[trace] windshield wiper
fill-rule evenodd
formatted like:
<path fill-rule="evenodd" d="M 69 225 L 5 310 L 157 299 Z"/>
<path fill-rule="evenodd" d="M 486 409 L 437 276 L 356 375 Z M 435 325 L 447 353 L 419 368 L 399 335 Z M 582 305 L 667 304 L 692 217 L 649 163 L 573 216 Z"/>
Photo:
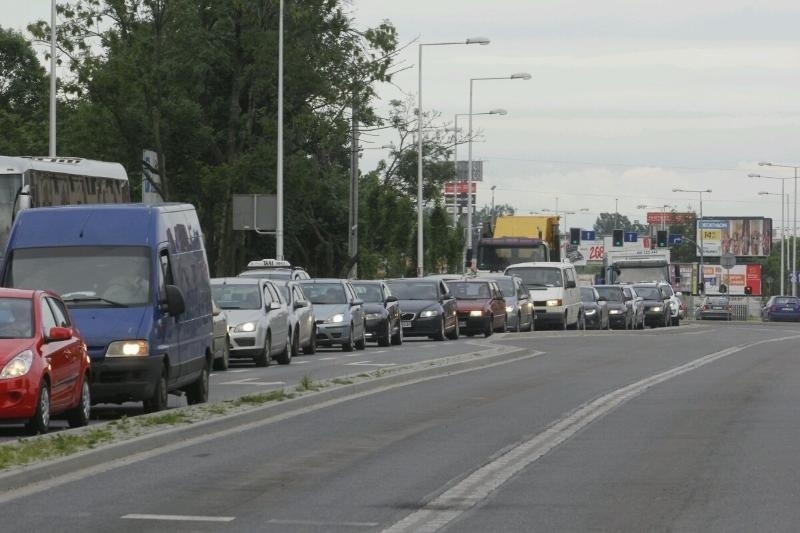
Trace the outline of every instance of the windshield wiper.
<path fill-rule="evenodd" d="M 126 308 L 129 307 L 128 305 L 96 296 L 74 296 L 76 297 L 62 299 L 66 303 L 72 303 L 95 302 L 100 302 L 108 304 L 114 307 Z"/>

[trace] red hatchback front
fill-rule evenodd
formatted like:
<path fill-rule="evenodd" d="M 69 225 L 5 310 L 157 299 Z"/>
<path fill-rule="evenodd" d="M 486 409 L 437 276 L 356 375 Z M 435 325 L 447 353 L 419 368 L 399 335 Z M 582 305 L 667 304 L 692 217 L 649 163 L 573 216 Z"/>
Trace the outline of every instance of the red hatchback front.
<path fill-rule="evenodd" d="M 51 292 L 13 289 L 0 289 L 0 420 L 23 421 L 30 433 L 42 433 L 47 432 L 51 416 L 65 413 L 71 427 L 87 425 L 90 415 L 89 376 L 90 363 L 86 347 L 78 331 L 73 325 L 66 307 L 58 296 Z"/>
<path fill-rule="evenodd" d="M 487 337 L 496 331 L 501 332 L 506 330 L 506 303 L 498 286 L 494 281 L 475 279 L 476 280 L 452 281 L 448 282 L 451 292 L 457 301 L 457 309 L 460 332 L 471 336 L 477 333 L 482 333 Z"/>

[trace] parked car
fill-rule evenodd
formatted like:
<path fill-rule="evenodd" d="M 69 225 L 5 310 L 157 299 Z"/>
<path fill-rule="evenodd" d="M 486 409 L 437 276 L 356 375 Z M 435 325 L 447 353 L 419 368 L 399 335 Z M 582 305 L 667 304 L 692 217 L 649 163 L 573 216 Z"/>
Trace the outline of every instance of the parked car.
<path fill-rule="evenodd" d="M 225 278 L 212 278 L 211 285 L 213 299 L 226 314 L 228 321 L 228 328 L 230 343 L 230 358 L 251 358 L 257 366 L 268 366 L 274 358 L 279 364 L 289 364 L 291 360 L 291 350 L 289 334 L 289 314 L 278 294 L 278 290 L 270 280 L 251 278 L 229 277 Z"/>
<path fill-rule="evenodd" d="M 514 274 L 520 276 L 528 288 L 535 307 L 535 319 L 537 324 L 550 324 L 559 329 L 575 328 L 584 329 L 582 309 L 579 290 L 577 286 L 577 274 L 574 265 L 570 263 L 544 262 L 517 263 L 506 268 L 504 275 Z"/>
<path fill-rule="evenodd" d="M 633 316 L 632 323 L 632 329 L 644 329 L 645 325 L 645 318 L 644 299 L 638 295 L 634 286 L 629 285 L 627 286 L 623 286 L 623 292 L 626 302 L 628 302 Z"/>
<path fill-rule="evenodd" d="M 695 318 L 699 320 L 714 319 L 720 319 L 730 321 L 733 317 L 733 313 L 732 306 L 728 297 L 726 296 L 709 296 L 698 309 Z"/>
<path fill-rule="evenodd" d="M 316 317 L 313 305 L 308 299 L 303 291 L 302 287 L 297 281 L 273 279 L 273 282 L 278 289 L 281 297 L 287 308 L 289 320 L 291 352 L 293 357 L 299 355 L 300 351 L 309 355 L 316 353 Z"/>
<path fill-rule="evenodd" d="M 227 370 L 229 366 L 230 353 L 227 317 L 217 304 L 212 299 L 213 332 L 214 370 Z"/>
<path fill-rule="evenodd" d="M 501 291 L 506 302 L 506 314 L 507 330 L 516 332 L 525 331 L 529 332 L 534 330 L 535 315 L 534 306 L 528 289 L 523 280 L 519 276 L 511 275 L 509 276 L 500 276 L 489 278 L 496 282 Z"/>
<path fill-rule="evenodd" d="M 401 312 L 401 322 L 404 337 L 413 336 L 427 336 L 442 342 L 445 338 L 457 339 L 460 334 L 457 313 L 456 300 L 452 295 L 448 286 L 444 280 L 425 278 L 404 278 L 387 280 L 390 289 L 399 301 Z"/>
<path fill-rule="evenodd" d="M 654 282 L 634 284 L 635 292 L 644 299 L 645 319 L 645 324 L 654 327 L 666 327 L 670 325 L 671 321 L 670 296 L 664 292 L 663 287 L 667 285 Z"/>
<path fill-rule="evenodd" d="M 608 306 L 605 298 L 601 296 L 597 290 L 593 287 L 581 287 L 580 291 L 583 307 L 583 312 L 587 329 L 611 329 L 608 312 Z"/>
<path fill-rule="evenodd" d="M 385 347 L 391 345 L 401 345 L 403 341 L 403 330 L 401 322 L 401 312 L 397 297 L 392 294 L 390 289 L 385 281 L 353 281 L 352 284 L 358 298 L 363 301 L 366 320 L 366 336 L 368 341 L 376 341 L 379 346 Z"/>
<path fill-rule="evenodd" d="M 680 292 L 675 292 L 671 285 L 665 281 L 658 282 L 659 287 L 663 294 L 667 297 L 670 314 L 670 326 L 679 326 L 680 322 L 680 308 L 681 302 L 680 298 L 681 294 Z"/>
<path fill-rule="evenodd" d="M 625 286 L 621 285 L 597 285 L 593 287 L 598 292 L 599 296 L 605 299 L 609 322 L 609 327 L 616 329 L 632 329 L 635 324 L 635 310 L 631 301 L 626 300 L 625 291 Z"/>
<path fill-rule="evenodd" d="M 496 282 L 486 279 L 471 279 L 460 281 L 451 281 L 448 286 L 452 294 L 456 299 L 459 332 L 471 336 L 481 332 L 487 338 L 495 332 L 504 332 L 506 328 L 506 302 Z"/>
<path fill-rule="evenodd" d="M 800 321 L 800 298 L 791 296 L 772 296 L 761 310 L 761 317 L 763 321 Z"/>
<path fill-rule="evenodd" d="M 262 259 L 249 262 L 245 270 L 238 275 L 241 277 L 248 277 L 287 280 L 297 280 L 310 279 L 309 275 L 302 267 L 294 266 L 289 262 L 284 260 L 268 259 Z"/>
<path fill-rule="evenodd" d="M 34 290 L 0 289 L 0 382 L 0 420 L 23 421 L 30 434 L 47 433 L 51 416 L 65 413 L 70 427 L 84 426 L 88 424 L 91 407 L 90 384 L 90 360 L 84 340 L 75 326 L 63 301 L 55 294 L 48 291 Z"/>
<path fill-rule="evenodd" d="M 340 345 L 343 352 L 350 352 L 354 349 L 363 350 L 366 345 L 366 320 L 362 301 L 356 295 L 350 281 L 343 279 L 312 279 L 299 282 L 305 294 L 314 306 L 316 318 L 318 346 L 329 346 Z"/>

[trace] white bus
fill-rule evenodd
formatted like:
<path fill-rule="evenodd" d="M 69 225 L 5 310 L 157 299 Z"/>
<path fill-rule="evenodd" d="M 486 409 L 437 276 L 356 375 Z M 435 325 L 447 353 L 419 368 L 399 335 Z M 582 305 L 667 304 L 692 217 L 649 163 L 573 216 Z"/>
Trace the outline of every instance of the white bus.
<path fill-rule="evenodd" d="M 0 156 L 0 255 L 4 254 L 11 226 L 17 213 L 24 208 L 74 204 L 101 203 L 118 203 L 130 201 L 130 191 L 128 179 L 125 169 L 121 164 L 69 157 L 16 157 Z"/>

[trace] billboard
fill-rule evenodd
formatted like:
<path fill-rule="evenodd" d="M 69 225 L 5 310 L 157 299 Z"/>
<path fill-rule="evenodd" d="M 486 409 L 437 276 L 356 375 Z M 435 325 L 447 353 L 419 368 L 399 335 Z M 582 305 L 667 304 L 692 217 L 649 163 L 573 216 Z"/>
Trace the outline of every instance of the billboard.
<path fill-rule="evenodd" d="M 695 213 L 691 212 L 647 212 L 647 223 L 651 225 L 660 225 L 662 224 L 666 225 L 683 223 L 693 221 L 696 217 Z"/>
<path fill-rule="evenodd" d="M 444 186 L 444 194 L 447 196 L 451 196 L 455 193 L 456 194 L 466 194 L 468 189 L 469 182 L 465 181 L 461 181 L 457 182 L 446 182 Z M 470 188 L 474 195 L 477 191 L 477 183 L 473 181 Z"/>
<path fill-rule="evenodd" d="M 702 245 L 703 255 L 707 257 L 717 257 L 727 253 L 739 257 L 762 257 L 770 255 L 772 242 L 772 219 L 760 217 L 719 217 L 709 218 L 705 217 L 697 221 L 697 244 Z"/>
<path fill-rule="evenodd" d="M 469 173 L 469 161 L 458 161 L 456 166 L 457 180 L 462 181 L 468 181 Z M 472 181 L 483 181 L 483 161 L 472 160 Z"/>
<path fill-rule="evenodd" d="M 703 272 L 703 278 L 705 282 L 705 288 L 706 294 L 712 294 L 719 293 L 721 284 L 726 284 L 728 293 L 734 295 L 745 295 L 744 287 L 748 285 L 751 287 L 753 296 L 761 295 L 762 290 L 761 281 L 762 273 L 760 264 L 749 264 L 747 265 L 737 265 L 729 270 L 722 269 L 719 265 L 704 265 Z"/>

